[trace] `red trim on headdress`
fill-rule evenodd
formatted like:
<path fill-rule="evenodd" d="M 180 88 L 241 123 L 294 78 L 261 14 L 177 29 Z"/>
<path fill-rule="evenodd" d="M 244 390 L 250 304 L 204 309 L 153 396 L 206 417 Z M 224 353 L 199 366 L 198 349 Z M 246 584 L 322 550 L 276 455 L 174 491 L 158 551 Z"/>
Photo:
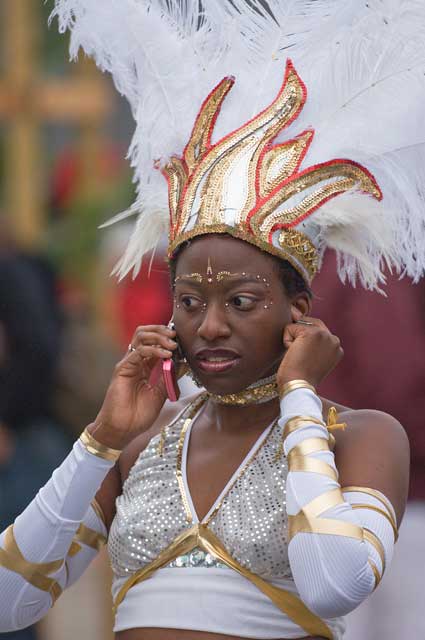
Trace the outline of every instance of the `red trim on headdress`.
<path fill-rule="evenodd" d="M 207 103 L 213 94 L 217 92 L 220 87 L 225 83 L 228 82 L 229 84 L 226 90 L 221 97 L 208 131 L 206 146 L 206 150 L 211 149 L 211 139 L 214 127 L 222 106 L 224 100 L 236 81 L 235 80 L 234 76 L 226 76 L 219 82 L 207 96 L 202 103 L 195 120 L 188 143 L 186 145 L 183 152 L 183 159 L 185 158 L 188 147 L 190 143 L 197 124 Z M 202 157 L 204 156 L 205 152 Z"/>

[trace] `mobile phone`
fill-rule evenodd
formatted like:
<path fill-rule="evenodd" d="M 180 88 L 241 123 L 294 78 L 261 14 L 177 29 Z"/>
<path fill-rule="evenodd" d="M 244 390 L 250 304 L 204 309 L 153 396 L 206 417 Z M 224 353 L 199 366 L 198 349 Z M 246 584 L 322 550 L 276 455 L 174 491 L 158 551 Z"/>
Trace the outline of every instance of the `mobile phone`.
<path fill-rule="evenodd" d="M 175 369 L 174 359 L 170 358 L 162 361 L 162 367 L 163 379 L 165 384 L 167 395 L 169 400 L 173 402 L 177 401 L 180 395 L 180 391 L 177 380 Z"/>
<path fill-rule="evenodd" d="M 162 375 L 167 393 L 168 399 L 173 402 L 177 401 L 180 395 L 180 390 L 178 384 L 176 370 L 178 364 L 180 372 L 181 364 L 184 360 L 181 349 L 177 340 L 178 347 L 173 354 L 172 358 L 161 360 L 153 369 L 149 382 L 152 386 L 156 385 L 160 376 Z M 171 320 L 168 326 L 174 330 L 174 325 Z"/>

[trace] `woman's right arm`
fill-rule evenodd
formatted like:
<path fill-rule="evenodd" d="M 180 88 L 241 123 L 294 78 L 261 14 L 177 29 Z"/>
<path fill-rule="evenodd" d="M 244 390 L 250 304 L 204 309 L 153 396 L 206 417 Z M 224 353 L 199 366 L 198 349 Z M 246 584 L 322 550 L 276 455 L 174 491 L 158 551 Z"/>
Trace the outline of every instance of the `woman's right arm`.
<path fill-rule="evenodd" d="M 113 462 L 103 459 L 88 451 L 79 439 L 65 460 L 54 472 L 52 477 L 15 521 L 0 537 L 0 631 L 10 631 L 26 627 L 43 617 L 65 588 L 81 574 L 96 554 L 107 534 L 106 527 L 91 504 L 102 482 L 115 471 Z"/>
<path fill-rule="evenodd" d="M 0 631 L 12 631 L 29 625 L 42 618 L 66 586 L 75 581 L 96 553 L 101 540 L 106 538 L 106 528 L 97 509 L 90 505 L 97 493 L 103 510 L 112 513 L 115 498 L 120 492 L 119 472 L 115 464 L 117 456 L 111 450 L 120 451 L 138 436 L 147 432 L 158 417 L 166 397 L 162 378 L 154 388 L 148 382 L 153 368 L 160 358 L 170 357 L 173 346 L 169 341 L 173 332 L 164 326 L 138 328 L 133 339 L 134 351 L 129 352 L 117 366 L 100 412 L 94 423 L 90 425 L 75 444 L 71 452 L 34 499 L 10 527 L 0 535 Z"/>

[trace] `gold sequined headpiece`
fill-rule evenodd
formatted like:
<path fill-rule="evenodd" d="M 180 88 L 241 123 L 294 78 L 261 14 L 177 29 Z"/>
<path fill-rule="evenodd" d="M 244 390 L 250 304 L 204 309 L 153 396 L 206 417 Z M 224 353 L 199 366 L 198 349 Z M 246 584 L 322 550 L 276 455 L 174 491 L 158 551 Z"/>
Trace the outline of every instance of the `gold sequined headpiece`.
<path fill-rule="evenodd" d="M 340 194 L 356 189 L 380 200 L 383 195 L 372 174 L 361 165 L 348 159 L 336 159 L 301 170 L 300 166 L 307 154 L 315 132 L 311 128 L 285 142 L 273 144 L 274 139 L 298 117 L 306 101 L 307 90 L 292 63 L 288 60 L 283 84 L 275 100 L 257 116 L 220 140 L 215 144 L 211 144 L 213 129 L 224 99 L 234 84 L 233 77 L 226 77 L 217 85 L 204 102 L 196 119 L 190 139 L 181 157 L 172 156 L 162 170 L 168 181 L 170 219 L 169 258 L 184 241 L 207 233 L 226 233 L 246 241 L 277 257 L 288 260 L 309 283 L 317 271 L 320 260 L 320 235 L 315 226 L 313 213 L 326 202 Z"/>
<path fill-rule="evenodd" d="M 336 271 L 342 281 L 381 292 L 388 269 L 418 280 L 425 272 L 424 184 L 425 148 L 422 123 L 425 94 L 425 3 L 418 0 L 380 0 L 376 3 L 296 0 L 234 0 L 230 2 L 173 0 L 54 0 L 53 17 L 57 17 L 60 31 L 70 30 L 70 54 L 75 59 L 81 47 L 103 71 L 109 72 L 121 94 L 128 100 L 136 125 L 128 153 L 137 187 L 133 204 L 103 226 L 137 215 L 126 249 L 113 270 L 121 277 L 138 274 L 144 257 L 169 237 L 169 255 L 171 259 L 185 240 L 209 233 L 228 233 L 290 262 L 309 284 L 328 248 L 336 253 Z M 286 60 L 289 50 L 294 64 Z"/>

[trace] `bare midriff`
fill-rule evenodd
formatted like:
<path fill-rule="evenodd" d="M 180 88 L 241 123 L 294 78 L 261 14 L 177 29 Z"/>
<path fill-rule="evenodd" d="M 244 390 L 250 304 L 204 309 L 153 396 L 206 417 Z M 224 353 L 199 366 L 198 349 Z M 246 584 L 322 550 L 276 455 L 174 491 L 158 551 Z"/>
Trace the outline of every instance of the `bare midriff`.
<path fill-rule="evenodd" d="M 132 629 L 119 632 L 116 635 L 116 640 L 245 640 L 247 639 L 237 636 L 189 630 L 175 629 L 146 628 L 142 629 Z M 302 636 L 299 640 L 326 640 L 322 637 L 314 636 Z M 278 640 L 288 640 L 285 637 Z"/>

